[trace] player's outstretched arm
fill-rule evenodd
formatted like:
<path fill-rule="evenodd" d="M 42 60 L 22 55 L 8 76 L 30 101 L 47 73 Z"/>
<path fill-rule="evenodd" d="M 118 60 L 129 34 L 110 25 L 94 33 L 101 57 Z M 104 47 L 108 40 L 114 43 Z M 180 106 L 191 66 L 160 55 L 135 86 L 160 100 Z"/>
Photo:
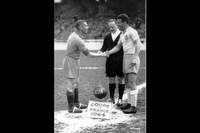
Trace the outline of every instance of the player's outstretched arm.
<path fill-rule="evenodd" d="M 121 43 L 120 45 L 117 45 L 109 51 L 106 51 L 106 55 L 108 56 L 115 53 L 119 51 L 121 47 Z"/>
<path fill-rule="evenodd" d="M 90 53 L 86 56 L 91 57 L 107 57 L 106 53 L 104 52 L 96 52 L 98 53 L 92 52 L 88 52 Z"/>
<path fill-rule="evenodd" d="M 122 44 L 121 40 L 119 40 L 117 45 L 113 48 L 111 50 L 107 51 L 106 52 L 107 57 L 108 57 L 112 54 L 116 53 L 117 52 L 121 49 L 122 45 Z"/>

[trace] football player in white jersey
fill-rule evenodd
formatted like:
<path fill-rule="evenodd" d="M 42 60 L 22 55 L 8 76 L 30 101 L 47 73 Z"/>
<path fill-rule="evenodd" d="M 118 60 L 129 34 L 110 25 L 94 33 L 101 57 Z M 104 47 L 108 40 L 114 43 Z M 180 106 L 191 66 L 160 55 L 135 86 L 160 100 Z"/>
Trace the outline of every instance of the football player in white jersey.
<path fill-rule="evenodd" d="M 120 50 L 121 47 L 123 47 L 124 54 L 123 61 L 123 71 L 125 75 L 125 84 L 126 88 L 128 91 L 128 103 L 125 103 L 120 106 L 124 113 L 136 113 L 137 111 L 136 104 L 137 106 L 137 94 L 135 93 L 136 91 L 136 82 L 137 74 L 139 70 L 140 66 L 140 60 L 139 56 L 140 48 L 142 44 L 140 40 L 139 36 L 136 30 L 129 26 L 129 18 L 127 14 L 119 14 L 117 18 L 117 23 L 119 28 L 122 32 L 122 33 L 119 40 L 117 45 L 112 49 L 111 50 L 106 52 L 108 56 L 115 53 Z"/>

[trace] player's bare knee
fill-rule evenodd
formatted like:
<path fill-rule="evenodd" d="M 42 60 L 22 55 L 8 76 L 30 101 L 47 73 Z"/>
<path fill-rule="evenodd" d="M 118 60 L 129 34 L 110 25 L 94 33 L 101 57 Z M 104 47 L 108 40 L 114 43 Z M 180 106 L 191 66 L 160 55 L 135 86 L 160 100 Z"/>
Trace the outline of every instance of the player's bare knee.
<path fill-rule="evenodd" d="M 67 92 L 68 92 L 72 93 L 73 91 L 73 89 L 71 88 L 67 88 Z"/>
<path fill-rule="evenodd" d="M 73 90 L 74 88 L 78 88 L 79 86 L 78 82 L 73 82 L 72 85 Z"/>
<path fill-rule="evenodd" d="M 136 83 L 135 82 L 131 82 L 130 88 L 132 89 L 130 90 L 136 90 Z"/>
<path fill-rule="evenodd" d="M 130 88 L 130 90 L 136 90 L 136 83 L 134 81 L 130 81 L 126 83 L 126 88 Z"/>
<path fill-rule="evenodd" d="M 128 90 L 131 89 L 131 85 L 127 83 L 126 84 L 125 86 Z"/>
<path fill-rule="evenodd" d="M 136 86 L 132 85 L 130 88 L 132 89 L 130 90 L 136 90 L 137 89 Z"/>

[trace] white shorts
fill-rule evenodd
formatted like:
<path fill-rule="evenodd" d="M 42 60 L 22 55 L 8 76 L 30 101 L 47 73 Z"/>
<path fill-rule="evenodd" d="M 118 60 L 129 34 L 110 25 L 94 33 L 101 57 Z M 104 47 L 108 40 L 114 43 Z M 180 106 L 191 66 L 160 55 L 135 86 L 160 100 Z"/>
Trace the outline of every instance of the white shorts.
<path fill-rule="evenodd" d="M 140 66 L 140 61 L 139 56 L 135 56 L 132 54 L 124 54 L 123 61 L 123 71 L 125 74 L 129 73 L 133 73 L 137 74 L 139 70 Z"/>

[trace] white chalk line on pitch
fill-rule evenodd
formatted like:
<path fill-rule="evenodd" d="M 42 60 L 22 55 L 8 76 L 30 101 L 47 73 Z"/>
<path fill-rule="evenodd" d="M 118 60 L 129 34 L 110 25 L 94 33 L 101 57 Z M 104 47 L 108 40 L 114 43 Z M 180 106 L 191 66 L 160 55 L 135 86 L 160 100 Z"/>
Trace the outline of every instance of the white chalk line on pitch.
<path fill-rule="evenodd" d="M 80 67 L 81 70 L 91 70 L 104 69 L 104 67 Z M 63 68 L 54 68 L 54 70 L 63 70 Z"/>
<path fill-rule="evenodd" d="M 91 70 L 104 69 L 104 67 L 80 67 L 81 70 Z M 54 70 L 63 70 L 63 68 L 54 68 Z M 146 67 L 142 67 L 139 69 L 146 69 Z"/>

